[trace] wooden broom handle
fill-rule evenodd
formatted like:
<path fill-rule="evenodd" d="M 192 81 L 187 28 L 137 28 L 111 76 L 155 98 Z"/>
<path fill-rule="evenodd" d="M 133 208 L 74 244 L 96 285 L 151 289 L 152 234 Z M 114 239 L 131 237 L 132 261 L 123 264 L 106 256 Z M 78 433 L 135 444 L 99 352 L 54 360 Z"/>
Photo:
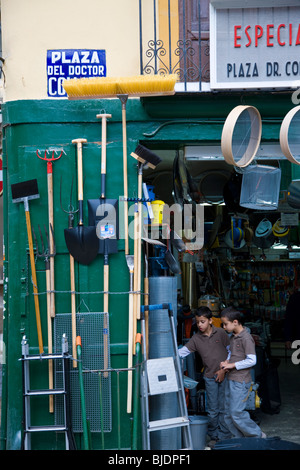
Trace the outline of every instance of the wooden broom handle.
<path fill-rule="evenodd" d="M 70 255 L 70 277 L 71 299 L 71 314 L 72 320 L 71 318 L 72 330 L 72 346 L 73 364 L 73 368 L 77 368 L 77 354 L 76 339 L 77 335 L 76 330 L 76 312 L 75 291 L 75 278 L 74 263 L 74 259 L 72 255 Z"/>
<path fill-rule="evenodd" d="M 79 138 L 72 140 L 72 144 L 76 144 L 77 148 L 77 161 L 78 169 L 77 167 L 78 179 L 78 201 L 83 201 L 83 177 L 82 156 L 82 143 L 86 143 L 88 139 Z M 78 222 L 80 223 L 79 224 L 83 222 L 82 220 Z"/>
<path fill-rule="evenodd" d="M 48 198 L 48 209 L 49 231 L 49 242 L 50 254 L 54 254 L 54 242 L 52 234 L 54 231 L 54 227 L 53 194 L 53 182 L 52 163 L 47 161 L 47 176 Z M 56 317 L 55 316 L 55 300 L 54 293 L 55 287 L 54 264 L 54 258 L 52 255 L 50 258 L 50 286 L 49 290 L 51 291 L 50 296 L 50 313 L 52 318 Z"/>
<path fill-rule="evenodd" d="M 122 123 L 123 145 L 123 173 L 124 195 L 124 226 L 125 248 L 125 255 L 129 255 L 128 227 L 128 200 L 127 202 L 128 194 L 128 186 L 127 163 L 127 142 L 126 119 L 126 104 L 122 102 Z"/>
<path fill-rule="evenodd" d="M 47 301 L 47 316 L 48 338 L 48 354 L 52 354 L 53 350 L 52 345 L 52 332 L 51 309 L 51 292 L 50 294 L 51 287 L 50 270 L 46 268 L 46 279 Z M 54 385 L 53 378 L 53 361 L 51 358 L 48 362 L 48 371 L 49 385 L 49 389 L 54 389 L 53 383 Z M 52 413 L 54 412 L 54 399 L 53 395 L 49 395 L 49 412 Z"/>
<path fill-rule="evenodd" d="M 96 118 L 101 118 L 102 122 L 102 128 L 101 149 L 101 198 L 105 198 L 105 194 L 106 194 L 105 188 L 106 184 L 105 185 L 106 165 L 106 153 L 107 131 L 107 119 L 112 117 L 112 115 L 110 114 L 97 114 Z"/>
<path fill-rule="evenodd" d="M 133 342 L 133 294 L 129 292 L 129 317 L 128 321 L 129 325 L 128 340 L 128 369 L 131 369 L 133 364 L 133 347 L 134 349 Z M 132 370 L 128 371 L 127 394 L 127 413 L 131 413 L 132 409 Z"/>
<path fill-rule="evenodd" d="M 36 318 L 37 332 L 38 336 L 39 350 L 40 354 L 44 353 L 42 335 L 40 312 L 38 295 L 37 282 L 36 271 L 35 267 L 34 254 L 32 237 L 31 226 L 30 215 L 29 210 L 25 209 L 25 213 L 28 239 L 31 269 L 34 297 L 35 308 Z"/>
<path fill-rule="evenodd" d="M 104 268 L 104 294 L 103 298 L 104 306 L 103 304 L 104 312 L 103 334 L 103 340 L 104 346 L 103 344 L 104 356 L 104 369 L 108 369 L 108 324 L 107 320 L 108 310 L 108 302 L 109 280 L 109 265 L 105 263 Z M 108 377 L 108 372 L 104 372 L 103 376 L 106 378 Z"/>

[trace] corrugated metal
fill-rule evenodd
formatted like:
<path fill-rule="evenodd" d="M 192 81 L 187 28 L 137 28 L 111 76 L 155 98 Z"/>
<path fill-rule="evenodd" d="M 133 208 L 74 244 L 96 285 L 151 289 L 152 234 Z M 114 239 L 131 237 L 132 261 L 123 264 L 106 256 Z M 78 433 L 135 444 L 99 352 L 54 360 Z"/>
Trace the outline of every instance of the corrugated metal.
<path fill-rule="evenodd" d="M 149 359 L 174 356 L 174 352 L 170 327 L 169 315 L 167 310 L 154 310 L 149 313 Z M 175 327 L 176 327 L 177 311 L 177 277 L 171 277 L 165 276 L 161 277 L 149 277 L 149 304 L 172 303 L 174 314 Z M 167 394 L 150 396 L 150 420 L 158 420 L 178 416 L 178 407 L 176 393 L 169 393 Z M 180 448 L 180 429 L 173 428 L 173 429 L 158 431 L 151 433 L 151 449 L 160 450 L 175 450 Z"/>

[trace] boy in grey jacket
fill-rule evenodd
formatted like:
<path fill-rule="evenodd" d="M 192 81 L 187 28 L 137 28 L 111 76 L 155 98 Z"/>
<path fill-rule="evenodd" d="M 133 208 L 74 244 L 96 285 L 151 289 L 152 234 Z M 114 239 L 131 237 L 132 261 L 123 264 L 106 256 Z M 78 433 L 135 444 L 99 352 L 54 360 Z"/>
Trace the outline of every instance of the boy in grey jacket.
<path fill-rule="evenodd" d="M 221 311 L 221 320 L 224 328 L 228 333 L 232 333 L 230 340 L 230 356 L 220 364 L 221 368 L 227 372 L 227 380 L 225 392 L 225 422 L 234 437 L 266 437 L 258 425 L 251 419 L 249 414 L 245 409 L 248 396 L 251 384 L 251 369 L 256 363 L 256 353 L 254 340 L 247 330 L 243 327 L 242 320 L 242 314 L 233 307 L 229 307 Z"/>

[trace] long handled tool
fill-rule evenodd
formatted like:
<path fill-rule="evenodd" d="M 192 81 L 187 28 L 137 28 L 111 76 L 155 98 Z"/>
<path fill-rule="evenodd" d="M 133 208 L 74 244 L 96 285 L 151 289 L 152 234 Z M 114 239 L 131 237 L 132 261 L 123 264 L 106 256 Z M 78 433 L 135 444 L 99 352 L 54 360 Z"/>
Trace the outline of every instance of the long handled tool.
<path fill-rule="evenodd" d="M 99 253 L 104 254 L 103 263 L 103 279 L 104 283 L 103 308 L 103 312 L 109 313 L 109 255 L 118 251 L 118 246 L 117 242 L 118 236 L 118 219 L 117 215 L 118 207 L 118 199 L 106 199 L 106 158 L 107 136 L 107 120 L 112 115 L 105 113 L 97 114 L 97 118 L 101 119 L 102 128 L 101 153 L 101 194 L 100 199 L 92 200 L 88 200 L 89 218 L 89 225 L 97 225 L 97 233 L 99 240 Z M 109 333 L 108 328 L 107 315 L 104 315 L 103 335 L 104 355 L 104 369 L 108 369 L 108 337 Z M 108 378 L 108 372 L 104 372 L 103 377 Z"/>
<path fill-rule="evenodd" d="M 77 227 L 73 228 L 69 228 L 64 230 L 66 244 L 69 251 L 76 261 L 85 265 L 89 265 L 94 260 L 98 253 L 99 244 L 99 240 L 96 233 L 96 226 L 84 226 L 83 221 L 83 183 L 82 160 L 82 144 L 88 140 L 79 138 L 72 140 L 72 143 L 77 145 L 78 177 L 78 195 L 79 221 Z"/>
<path fill-rule="evenodd" d="M 12 197 L 14 203 L 24 202 L 24 207 L 26 220 L 27 234 L 28 239 L 31 270 L 33 286 L 36 321 L 38 338 L 39 348 L 40 355 L 44 352 L 42 334 L 40 312 L 38 294 L 37 281 L 32 238 L 31 224 L 29 208 L 29 200 L 31 200 L 39 198 L 37 179 L 27 181 L 14 184 L 11 185 Z"/>
<path fill-rule="evenodd" d="M 89 450 L 89 443 L 88 428 L 86 412 L 85 394 L 84 389 L 83 373 L 82 358 L 82 350 L 81 337 L 77 335 L 76 342 L 77 350 L 78 364 L 79 378 L 80 392 L 81 406 L 82 422 L 83 430 L 84 446 L 84 450 Z"/>
<path fill-rule="evenodd" d="M 47 157 L 47 149 L 45 152 L 44 157 L 39 156 L 38 149 L 36 153 L 41 160 L 45 160 L 47 163 L 47 178 L 48 200 L 48 214 L 49 232 L 54 230 L 53 199 L 53 162 L 61 158 L 63 152 L 62 151 L 58 157 L 54 157 L 54 150 L 52 153 L 52 157 Z M 55 287 L 54 264 L 54 258 L 53 254 L 54 250 L 53 241 L 52 237 L 50 237 L 50 297 L 50 309 L 51 317 L 55 317 L 55 293 L 54 295 Z"/>
<path fill-rule="evenodd" d="M 131 155 L 134 158 L 138 161 L 138 199 L 137 210 L 135 213 L 135 250 L 134 254 L 135 258 L 134 277 L 134 291 L 137 293 L 134 300 L 134 323 L 133 332 L 135 337 L 137 331 L 136 322 L 140 317 L 140 308 L 141 302 L 140 298 L 141 284 L 141 251 L 142 229 L 142 205 L 141 201 L 142 197 L 142 184 L 143 170 L 145 166 L 155 169 L 157 165 L 161 162 L 161 158 L 145 147 L 139 144 Z"/>
<path fill-rule="evenodd" d="M 140 306 L 141 274 L 141 250 L 142 228 L 142 206 L 141 202 L 142 194 L 142 174 L 143 168 L 146 163 L 152 168 L 154 169 L 161 160 L 158 156 L 154 154 L 141 145 L 136 148 L 135 153 L 130 154 L 139 161 L 138 176 L 138 201 L 136 205 L 134 217 L 134 253 L 133 257 L 127 254 L 126 259 L 129 270 L 130 276 L 129 309 L 128 348 L 128 368 L 132 368 L 132 359 L 135 352 L 134 338 L 136 337 L 137 329 L 137 319 L 139 318 Z M 127 412 L 131 413 L 132 397 L 132 371 L 128 370 L 128 377 L 127 402 Z M 133 289 L 135 293 L 134 295 L 132 291 L 132 280 L 133 282 Z"/>
<path fill-rule="evenodd" d="M 101 196 L 100 203 L 105 202 L 106 190 L 106 137 L 107 133 L 106 130 L 107 118 L 111 118 L 111 114 L 104 114 L 106 113 L 97 115 L 97 118 L 102 118 L 102 133 L 101 150 L 102 148 L 101 157 Z M 103 301 L 103 308 L 104 312 L 109 313 L 109 294 L 108 296 L 109 288 L 109 249 L 108 245 L 110 235 L 114 235 L 114 233 L 111 234 L 107 226 L 106 227 L 103 234 L 104 236 L 104 264 L 103 269 L 104 283 L 103 290 L 104 288 Z M 104 369 L 107 370 L 108 366 L 108 331 L 107 316 L 104 314 L 103 337 L 104 359 Z M 105 371 L 103 375 L 106 379 L 108 376 L 108 372 Z"/>
<path fill-rule="evenodd" d="M 71 301 L 71 309 L 72 343 L 73 368 L 77 368 L 77 354 L 76 339 L 77 335 L 76 328 L 76 310 L 75 287 L 75 279 L 74 258 L 70 253 L 70 279 Z M 68 229 L 73 229 L 74 223 L 74 215 L 79 209 L 75 210 L 72 204 L 72 200 L 73 180 L 72 181 L 70 196 L 70 200 L 67 211 L 63 208 L 61 200 L 61 183 L 60 186 L 60 202 L 62 210 L 66 213 L 68 213 Z"/>
<path fill-rule="evenodd" d="M 128 225 L 128 186 L 127 163 L 127 135 L 126 112 L 126 106 L 128 98 L 128 94 L 119 94 L 118 97 L 120 100 L 122 107 L 122 130 L 123 152 L 123 178 L 124 200 L 124 227 L 125 249 L 125 256 L 129 254 L 129 248 Z"/>
<path fill-rule="evenodd" d="M 133 292 L 134 270 L 134 255 L 126 255 L 126 261 L 128 266 L 130 278 L 129 301 L 128 329 L 128 371 L 127 394 L 127 413 L 131 413 L 132 407 L 132 377 L 133 355 L 133 328 L 134 324 L 133 307 L 134 299 L 133 301 L 134 296 Z"/>
<path fill-rule="evenodd" d="M 45 228 L 45 233 L 47 241 L 47 249 L 45 246 L 40 226 L 38 226 L 39 231 L 41 240 L 42 250 L 40 251 L 35 233 L 32 227 L 33 236 L 35 240 L 37 257 L 43 257 L 45 262 L 46 280 L 47 302 L 47 322 L 48 344 L 48 354 L 52 354 L 53 352 L 52 332 L 51 307 L 51 293 L 50 270 L 50 257 L 55 256 L 56 252 L 53 234 L 52 227 L 50 226 L 51 231 L 52 243 L 52 252 L 50 255 L 50 242 L 46 227 Z M 48 365 L 49 389 L 53 389 L 53 360 L 49 358 Z M 52 413 L 54 412 L 54 402 L 53 395 L 49 395 L 49 412 Z"/>

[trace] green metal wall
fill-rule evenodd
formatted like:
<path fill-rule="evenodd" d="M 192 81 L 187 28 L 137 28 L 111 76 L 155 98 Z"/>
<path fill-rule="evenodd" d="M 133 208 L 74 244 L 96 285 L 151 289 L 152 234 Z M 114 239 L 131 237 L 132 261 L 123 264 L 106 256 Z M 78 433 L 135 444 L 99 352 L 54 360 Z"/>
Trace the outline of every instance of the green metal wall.
<path fill-rule="evenodd" d="M 85 226 L 87 223 L 87 199 L 94 199 L 100 196 L 101 123 L 95 116 L 104 110 L 112 115 L 107 128 L 107 198 L 119 198 L 123 193 L 123 170 L 121 104 L 118 99 L 108 100 L 69 101 L 65 100 L 25 101 L 10 102 L 3 105 L 4 233 L 5 256 L 4 265 L 4 340 L 6 344 L 6 362 L 3 368 L 1 449 L 19 449 L 21 443 L 23 405 L 22 398 L 21 341 L 24 334 L 30 339 L 30 353 L 38 353 L 38 346 L 24 211 L 24 205 L 12 203 L 11 184 L 35 178 L 38 182 L 40 199 L 29 202 L 32 226 L 38 233 L 38 225 L 42 227 L 48 222 L 46 164 L 37 158 L 36 153 L 52 146 L 63 148 L 65 152 L 60 159 L 53 164 L 54 196 L 54 225 L 56 249 L 55 266 L 56 314 L 70 312 L 69 256 L 64 239 L 64 228 L 67 228 L 68 218 L 61 208 L 60 199 L 60 182 L 62 181 L 61 203 L 67 208 L 72 180 L 74 177 L 73 202 L 76 207 L 76 148 L 70 141 L 77 138 L 86 138 L 88 142 L 83 149 Z M 181 95 L 161 98 L 129 99 L 127 105 L 128 197 L 137 196 L 137 183 L 136 162 L 130 155 L 139 141 L 153 149 L 177 148 L 189 143 L 198 145 L 202 142 L 220 144 L 222 128 L 226 117 L 233 107 L 241 103 L 254 105 L 261 111 L 263 120 L 263 140 L 278 142 L 281 121 L 292 105 L 289 94 L 271 95 L 250 94 L 245 96 L 238 93 L 224 94 L 199 94 L 192 98 Z M 117 292 L 129 292 L 129 275 L 124 253 L 124 240 L 118 240 L 118 253 L 110 256 L 110 289 L 111 293 L 109 305 L 110 325 L 111 365 L 114 369 L 127 366 L 128 296 Z M 76 306 L 94 312 L 102 312 L 103 294 L 92 294 L 103 290 L 103 257 L 99 254 L 90 266 L 76 265 L 76 291 L 85 293 L 76 297 Z M 121 429 L 118 429 L 116 410 L 117 393 L 115 379 L 112 385 L 113 428 L 111 433 L 105 433 L 105 449 L 115 449 L 118 445 L 118 432 L 121 436 L 121 448 L 131 448 L 131 416 L 126 413 L 126 392 L 122 399 Z M 64 438 L 38 435 L 34 438 L 33 445 L 35 449 L 64 449 Z M 38 401 L 33 413 L 45 424 L 51 424 L 53 416 L 49 414 L 47 406 Z M 47 346 L 46 295 L 39 295 L 44 345 Z M 36 259 L 39 292 L 45 292 L 45 276 L 43 259 Z M 47 370 L 42 374 L 36 372 L 36 387 L 47 388 Z M 100 433 L 94 433 L 93 438 L 93 448 L 98 449 L 102 446 Z M 121 377 L 121 388 L 126 391 L 126 374 Z M 76 436 L 79 448 L 82 444 L 80 436 Z"/>

